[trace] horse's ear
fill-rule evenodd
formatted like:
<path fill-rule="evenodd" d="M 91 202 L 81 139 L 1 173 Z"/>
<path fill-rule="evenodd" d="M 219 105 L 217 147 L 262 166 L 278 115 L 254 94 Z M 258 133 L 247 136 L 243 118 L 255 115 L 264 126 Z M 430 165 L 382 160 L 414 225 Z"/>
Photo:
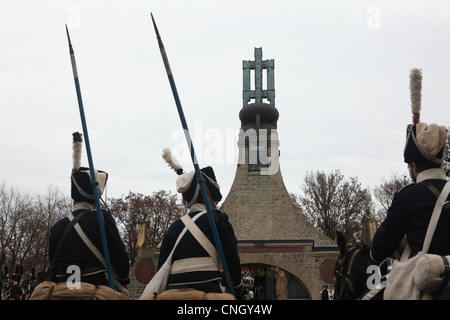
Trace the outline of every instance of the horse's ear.
<path fill-rule="evenodd" d="M 340 232 L 338 231 L 336 232 L 337 236 L 337 240 L 336 240 L 341 254 L 343 254 L 345 253 L 346 245 L 346 241 L 344 235 Z"/>

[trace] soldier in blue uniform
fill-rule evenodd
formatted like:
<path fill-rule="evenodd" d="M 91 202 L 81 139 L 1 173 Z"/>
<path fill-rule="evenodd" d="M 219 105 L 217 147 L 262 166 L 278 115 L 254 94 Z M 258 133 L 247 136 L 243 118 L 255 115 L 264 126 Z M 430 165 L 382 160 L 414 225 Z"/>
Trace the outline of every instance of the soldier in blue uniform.
<path fill-rule="evenodd" d="M 224 287 L 226 283 L 222 281 L 222 275 L 218 267 L 210 258 L 208 253 L 188 230 L 175 249 L 172 261 L 171 275 L 169 276 L 167 289 L 192 288 L 202 291 L 219 293 L 224 292 Z M 237 240 L 233 228 L 228 219 L 228 215 L 224 212 L 219 210 L 213 210 L 216 218 L 216 223 L 227 265 L 233 285 L 236 289 L 241 286 L 241 271 L 240 260 L 237 249 Z M 190 210 L 187 214 L 192 218 L 201 212 L 205 212 L 206 208 L 200 191 L 200 187 L 196 180 L 194 171 L 186 173 L 170 155 L 164 158 L 178 174 L 177 185 L 177 191 L 182 194 L 184 205 Z M 180 220 L 176 220 L 168 229 L 164 236 L 160 250 L 158 269 L 163 265 L 172 250 L 179 235 L 186 225 Z M 222 197 L 212 166 L 201 169 L 203 176 L 212 201 L 216 205 L 221 201 Z M 203 213 L 195 222 L 198 227 L 215 247 L 214 238 L 207 214 Z M 165 152 L 170 152 L 167 148 Z"/>
<path fill-rule="evenodd" d="M 408 125 L 406 143 L 404 151 L 404 160 L 408 165 L 410 176 L 413 183 L 401 189 L 395 194 L 391 205 L 384 220 L 374 235 L 371 252 L 372 259 L 379 263 L 388 257 L 393 255 L 398 248 L 404 237 L 411 248 L 411 257 L 421 251 L 427 229 L 437 199 L 436 192 L 440 193 L 447 181 L 445 171 L 441 168 L 443 160 L 444 146 L 447 134 L 445 126 L 440 126 L 436 124 L 419 123 L 412 125 Z M 443 255 L 450 255 L 450 213 L 443 210 L 439 220 L 428 253 Z M 431 189 L 436 189 L 434 193 Z"/>
<path fill-rule="evenodd" d="M 84 211 L 88 211 L 77 223 L 90 241 L 103 257 L 103 248 L 93 191 L 91 183 L 90 172 L 88 168 L 80 167 L 81 147 L 81 134 L 74 133 L 73 145 L 74 149 L 74 164 L 71 177 L 71 196 L 74 202 L 72 216 L 76 216 Z M 110 286 L 105 266 L 87 245 L 76 230 L 71 230 L 64 242 L 56 260 L 56 282 L 64 282 L 71 273 L 67 273 L 67 268 L 72 265 L 79 266 L 81 273 L 81 281 L 97 285 Z M 121 238 L 114 219 L 109 211 L 102 210 L 111 263 L 113 271 L 117 277 L 116 289 L 122 285 L 126 286 L 129 282 L 129 255 Z M 52 261 L 59 240 L 69 222 L 69 217 L 65 217 L 57 222 L 51 229 L 49 240 L 49 257 Z M 108 175 L 105 171 L 96 170 L 96 180 L 98 184 L 99 195 L 101 195 L 106 185 Z"/>

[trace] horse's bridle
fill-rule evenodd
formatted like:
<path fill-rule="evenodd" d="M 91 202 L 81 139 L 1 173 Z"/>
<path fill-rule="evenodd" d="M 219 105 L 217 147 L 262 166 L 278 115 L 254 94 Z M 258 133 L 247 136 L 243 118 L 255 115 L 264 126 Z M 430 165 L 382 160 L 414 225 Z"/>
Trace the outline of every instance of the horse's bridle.
<path fill-rule="evenodd" d="M 355 295 L 356 295 L 350 277 L 351 279 L 351 273 L 354 260 L 357 254 L 361 249 L 362 248 L 360 248 L 355 247 L 349 250 L 348 250 L 346 254 L 342 257 L 342 263 L 340 263 L 337 267 L 335 271 L 336 275 L 344 278 L 344 284 L 343 284 L 341 289 L 340 290 L 339 295 L 336 296 L 339 300 L 342 296 L 344 290 L 348 287 L 351 293 Z M 350 259 L 350 261 L 346 272 L 344 276 L 342 273 L 343 273 L 344 264 L 346 260 L 348 254 L 353 251 L 355 251 L 351 254 Z"/>

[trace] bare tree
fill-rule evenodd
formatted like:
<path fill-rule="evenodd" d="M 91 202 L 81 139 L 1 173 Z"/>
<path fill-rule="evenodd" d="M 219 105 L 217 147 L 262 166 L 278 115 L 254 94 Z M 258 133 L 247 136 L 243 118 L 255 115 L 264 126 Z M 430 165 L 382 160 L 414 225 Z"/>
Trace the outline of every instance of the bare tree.
<path fill-rule="evenodd" d="M 367 189 L 362 188 L 361 184 L 356 177 L 350 177 L 349 180 L 342 182 L 339 188 L 338 197 L 338 202 L 340 205 L 340 209 L 341 217 L 339 226 L 348 240 L 361 240 L 362 238 L 361 232 L 362 228 L 362 221 L 364 214 L 370 214 L 373 210 L 373 206 L 370 191 Z"/>
<path fill-rule="evenodd" d="M 374 194 L 376 201 L 377 208 L 375 216 L 376 221 L 379 223 L 384 219 L 386 213 L 390 206 L 392 202 L 393 197 L 395 193 L 405 186 L 411 183 L 411 179 L 405 175 L 393 174 L 388 180 L 381 178 L 382 182 L 374 188 Z"/>
<path fill-rule="evenodd" d="M 130 256 L 131 264 L 134 263 L 137 253 L 138 228 L 141 223 L 147 221 L 149 229 L 148 234 L 150 237 L 150 242 L 154 247 L 158 247 L 166 231 L 170 224 L 181 216 L 185 209 L 178 200 L 177 196 L 163 190 L 155 192 L 150 196 L 131 192 L 124 198 L 120 199 L 111 199 L 111 204 L 110 206 L 112 214 L 117 218 L 124 230 L 124 241 L 127 245 Z"/>
<path fill-rule="evenodd" d="M 7 189 L 5 183 L 2 183 L 0 190 L 0 243 L 6 255 L 6 265 L 13 269 L 16 266 L 23 266 L 24 259 L 29 249 L 28 219 L 31 216 L 33 216 L 33 198 L 26 194 L 22 194 L 14 188 Z"/>
<path fill-rule="evenodd" d="M 56 222 L 70 213 L 72 209 L 72 200 L 68 197 L 63 195 L 59 189 L 52 185 L 48 185 L 45 195 L 37 195 L 35 203 L 36 211 L 36 217 L 41 222 L 39 225 L 39 236 L 36 240 L 34 249 L 35 261 L 35 266 L 42 270 L 47 266 L 48 259 L 49 237 L 51 228 Z M 38 224 L 36 220 L 36 225 Z"/>
<path fill-rule="evenodd" d="M 353 177 L 348 180 L 344 180 L 344 177 L 338 169 L 328 174 L 321 171 L 307 173 L 304 179 L 304 183 L 301 187 L 302 193 L 296 200 L 300 207 L 302 212 L 309 221 L 323 233 L 330 238 L 335 239 L 337 229 L 342 232 L 348 242 L 353 242 L 360 239 L 361 225 L 361 220 L 364 214 L 373 207 L 369 190 L 362 188 L 357 178 Z"/>
<path fill-rule="evenodd" d="M 70 204 L 67 197 L 64 197 L 59 190 L 51 186 L 47 187 L 47 194 L 43 196 L 38 195 L 34 197 L 27 194 L 23 194 L 14 188 L 7 188 L 4 182 L 0 186 L 0 245 L 2 250 L 5 254 L 5 264 L 11 270 L 15 270 L 15 266 L 20 266 L 24 272 L 30 272 L 34 269 L 43 270 L 47 264 L 48 260 L 48 241 L 49 231 L 52 225 L 59 219 L 70 212 Z"/>
<path fill-rule="evenodd" d="M 148 216 L 150 225 L 149 229 L 151 237 L 150 241 L 154 246 L 158 247 L 162 241 L 164 235 L 171 223 L 180 218 L 186 210 L 179 200 L 179 196 L 163 190 L 161 190 L 152 194 L 152 206 Z"/>

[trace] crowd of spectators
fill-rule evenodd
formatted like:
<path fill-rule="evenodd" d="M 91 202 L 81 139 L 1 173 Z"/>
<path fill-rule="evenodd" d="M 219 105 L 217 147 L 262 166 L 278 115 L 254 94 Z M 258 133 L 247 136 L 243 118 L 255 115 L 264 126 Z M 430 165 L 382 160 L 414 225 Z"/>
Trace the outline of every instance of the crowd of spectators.
<path fill-rule="evenodd" d="M 28 300 L 38 283 L 34 270 L 29 274 L 24 274 L 22 268 L 18 267 L 15 268 L 15 272 L 9 273 L 6 266 L 1 270 L 0 277 L 0 300 Z"/>

